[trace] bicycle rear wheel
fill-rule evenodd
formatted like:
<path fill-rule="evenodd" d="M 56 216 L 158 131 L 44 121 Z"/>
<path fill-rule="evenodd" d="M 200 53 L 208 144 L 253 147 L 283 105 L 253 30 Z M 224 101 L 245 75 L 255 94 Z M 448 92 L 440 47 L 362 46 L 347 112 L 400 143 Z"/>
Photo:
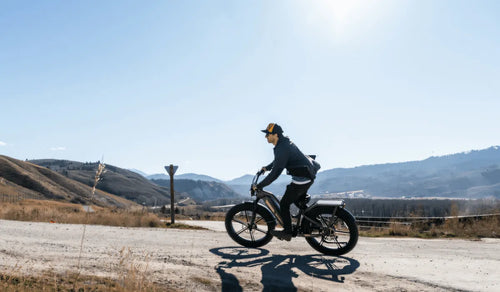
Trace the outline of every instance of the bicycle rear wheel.
<path fill-rule="evenodd" d="M 315 222 L 313 223 L 308 220 L 303 220 L 303 230 L 307 233 L 311 233 L 310 237 L 305 237 L 308 244 L 321 253 L 328 255 L 342 255 L 352 250 L 356 245 L 358 238 L 358 228 L 354 218 L 349 212 L 342 208 L 337 208 L 329 206 L 320 206 L 310 211 L 305 215 L 313 221 Z"/>

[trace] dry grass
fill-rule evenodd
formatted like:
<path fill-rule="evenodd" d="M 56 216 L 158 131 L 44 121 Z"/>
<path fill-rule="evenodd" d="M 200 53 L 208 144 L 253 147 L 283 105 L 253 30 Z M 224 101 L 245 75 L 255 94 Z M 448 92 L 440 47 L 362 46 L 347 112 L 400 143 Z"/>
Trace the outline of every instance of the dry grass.
<path fill-rule="evenodd" d="M 167 228 L 182 229 L 199 230 L 207 230 L 207 229 L 202 227 L 196 226 L 188 225 L 181 223 L 175 223 L 173 224 L 169 222 L 167 222 L 166 225 Z"/>
<path fill-rule="evenodd" d="M 57 274 L 50 270 L 38 275 L 28 274 L 23 274 L 19 268 L 6 272 L 0 273 L 0 291 L 14 292 L 39 291 L 116 291 L 124 292 L 141 291 L 164 291 L 165 287 L 148 280 L 149 274 L 148 268 L 149 263 L 147 255 L 143 258 L 133 254 L 129 249 L 123 248 L 119 253 L 118 266 L 116 270 L 118 275 L 115 278 L 94 276 L 90 275 L 82 275 L 79 273 L 69 273 Z"/>
<path fill-rule="evenodd" d="M 128 271 L 116 279 L 92 276 L 84 276 L 80 275 L 77 277 L 71 274 L 59 275 L 48 273 L 38 276 L 29 275 L 23 276 L 4 274 L 0 274 L 0 290 L 7 292 L 54 291 L 104 291 L 119 292 L 152 291 L 176 291 L 174 287 L 171 289 L 162 285 L 150 282 L 144 279 L 142 274 L 137 274 L 137 271 Z"/>
<path fill-rule="evenodd" d="M 224 221 L 226 212 L 222 211 L 207 210 L 207 208 L 201 205 L 190 205 L 188 206 L 181 206 L 177 207 L 178 212 L 175 216 L 181 220 L 192 220 L 190 219 L 199 220 Z"/>
<path fill-rule="evenodd" d="M 110 291 L 114 292 L 151 291 L 179 291 L 175 283 L 171 283 L 172 287 L 168 287 L 169 283 L 161 285 L 150 280 L 151 273 L 149 269 L 150 256 L 147 254 L 135 254 L 128 248 L 123 248 L 119 251 L 117 266 L 115 269 L 117 275 L 113 277 L 101 277 L 90 275 L 83 275 L 79 273 L 69 273 L 57 274 L 52 271 L 48 271 L 42 274 L 37 275 L 29 274 L 23 274 L 19 268 L 6 272 L 0 272 L 0 291 L 14 292 L 39 291 Z"/>
<path fill-rule="evenodd" d="M 411 237 L 424 238 L 457 238 L 476 239 L 488 237 L 491 238 L 500 238 L 500 216 L 493 216 L 491 217 L 485 217 L 481 219 L 462 219 L 456 218 L 448 219 L 442 224 L 417 223 L 410 225 L 405 225 L 394 223 L 390 224 L 388 228 L 383 228 L 373 227 L 368 230 L 360 230 L 360 236 L 367 236 L 375 237 L 390 236 Z"/>
<path fill-rule="evenodd" d="M 95 212 L 89 213 L 84 211 L 81 205 L 75 204 L 52 201 L 40 200 L 26 200 L 16 203 L 2 203 L 0 206 L 0 219 L 25 221 L 61 223 L 80 224 L 105 225 L 110 226 L 135 227 L 157 227 L 164 226 L 157 215 L 139 210 L 111 209 L 94 206 L 90 206 Z"/>

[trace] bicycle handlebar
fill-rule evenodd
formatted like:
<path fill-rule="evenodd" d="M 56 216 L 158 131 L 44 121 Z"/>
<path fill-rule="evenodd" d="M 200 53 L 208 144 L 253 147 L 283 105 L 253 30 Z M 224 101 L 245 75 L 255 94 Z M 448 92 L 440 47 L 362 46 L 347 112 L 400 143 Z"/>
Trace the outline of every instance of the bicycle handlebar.
<path fill-rule="evenodd" d="M 252 186 L 257 184 L 259 178 L 263 173 L 264 175 L 264 171 L 263 170 L 259 170 L 254 177 L 252 181 Z M 255 192 L 251 186 L 251 195 L 254 196 L 255 194 Z"/>

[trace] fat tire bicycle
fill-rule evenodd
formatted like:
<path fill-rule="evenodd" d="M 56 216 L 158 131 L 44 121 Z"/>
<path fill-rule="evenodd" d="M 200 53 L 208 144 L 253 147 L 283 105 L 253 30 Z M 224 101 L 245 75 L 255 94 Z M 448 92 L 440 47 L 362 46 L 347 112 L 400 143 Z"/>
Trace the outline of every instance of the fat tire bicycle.
<path fill-rule="evenodd" d="M 309 245 L 323 254 L 336 256 L 346 254 L 354 248 L 358 240 L 358 227 L 354 217 L 345 207 L 345 202 L 341 200 L 319 200 L 309 205 L 312 196 L 306 194 L 294 203 L 298 208 L 298 213 L 292 217 L 292 223 L 293 237 L 304 237 Z M 227 213 L 225 219 L 226 231 L 233 240 L 243 246 L 255 248 L 263 246 L 270 242 L 274 236 L 270 232 L 275 229 L 278 224 L 283 225 L 278 198 L 264 189 L 251 190 L 251 197 L 255 197 L 252 201 L 246 202 L 233 206 Z M 252 181 L 252 185 L 256 184 L 262 172 L 257 172 Z"/>

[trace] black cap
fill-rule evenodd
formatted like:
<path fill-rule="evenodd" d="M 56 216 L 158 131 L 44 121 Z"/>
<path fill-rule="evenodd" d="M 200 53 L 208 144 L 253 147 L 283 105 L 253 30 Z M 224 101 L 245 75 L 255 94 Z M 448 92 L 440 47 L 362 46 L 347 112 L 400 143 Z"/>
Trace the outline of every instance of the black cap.
<path fill-rule="evenodd" d="M 275 123 L 270 123 L 265 130 L 260 130 L 263 132 L 267 134 L 282 134 L 283 132 L 282 127 Z"/>

